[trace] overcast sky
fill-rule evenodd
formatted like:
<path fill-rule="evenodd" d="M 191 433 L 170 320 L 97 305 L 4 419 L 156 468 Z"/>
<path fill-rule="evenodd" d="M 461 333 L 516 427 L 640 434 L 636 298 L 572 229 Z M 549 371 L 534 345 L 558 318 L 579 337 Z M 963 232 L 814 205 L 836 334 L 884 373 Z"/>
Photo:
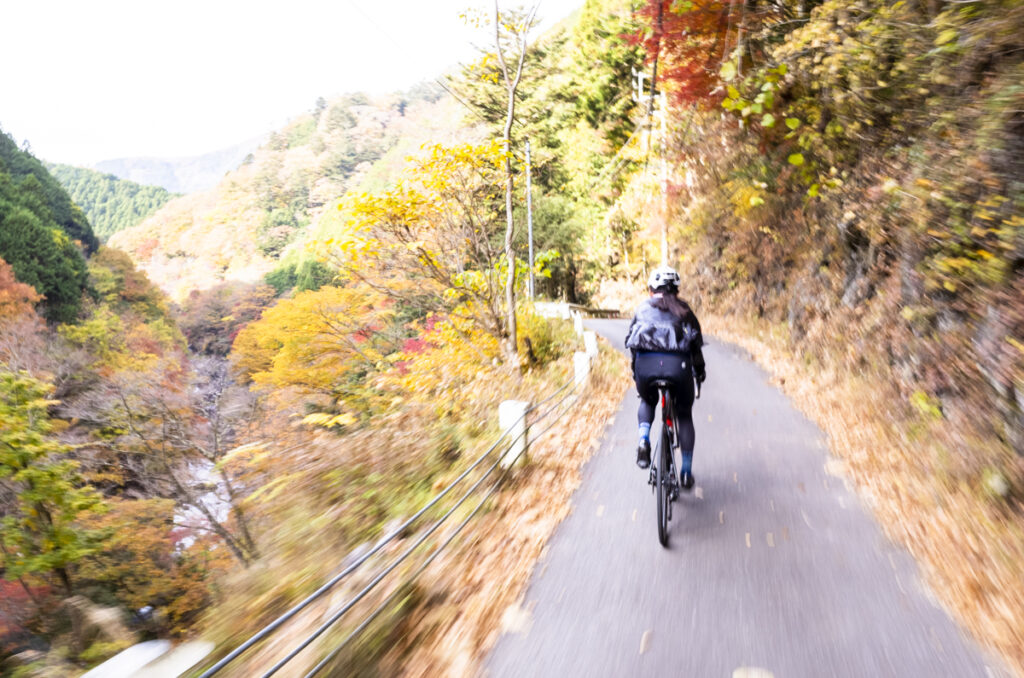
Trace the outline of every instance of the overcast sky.
<path fill-rule="evenodd" d="M 187 156 L 217 150 L 263 134 L 313 106 L 315 99 L 354 91 L 391 92 L 437 76 L 453 64 L 473 58 L 472 43 L 484 40 L 458 17 L 466 8 L 489 6 L 480 0 L 285 0 L 272 3 L 259 0 L 179 0 L 159 3 L 152 0 L 30 0 L 4 3 L 0 60 L 5 69 L 0 88 L 0 127 L 19 141 L 28 140 L 35 155 L 49 161 L 88 165 L 106 159 L 129 156 Z M 543 0 L 539 13 L 547 27 L 581 5 L 584 0 Z"/>

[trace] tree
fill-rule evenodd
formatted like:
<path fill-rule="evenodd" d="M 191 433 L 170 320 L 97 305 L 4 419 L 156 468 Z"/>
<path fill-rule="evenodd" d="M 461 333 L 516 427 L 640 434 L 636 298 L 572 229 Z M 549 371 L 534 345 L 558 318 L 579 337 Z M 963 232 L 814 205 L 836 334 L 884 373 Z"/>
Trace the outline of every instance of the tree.
<path fill-rule="evenodd" d="M 503 16 L 499 10 L 498 0 L 495 0 L 494 12 L 495 50 L 505 86 L 507 98 L 506 115 L 503 133 L 504 151 L 506 228 L 504 242 L 504 249 L 507 266 L 505 289 L 507 324 L 506 355 L 511 359 L 518 356 L 515 283 L 516 275 L 514 244 L 515 235 L 513 201 L 514 179 L 511 161 L 511 140 L 517 91 L 521 82 L 529 32 L 533 26 L 537 5 L 523 18 L 518 16 Z M 506 57 L 506 50 L 511 50 L 509 55 L 516 59 L 515 74 L 511 74 Z"/>
<path fill-rule="evenodd" d="M 0 257 L 0 319 L 7 320 L 25 314 L 32 313 L 34 304 L 43 299 L 32 286 L 17 282 L 13 269 Z"/>
<path fill-rule="evenodd" d="M 221 573 L 232 565 L 224 549 L 211 549 L 212 544 L 176 521 L 177 503 L 168 499 L 153 498 L 136 500 L 108 499 L 111 511 L 103 515 L 89 516 L 87 526 L 110 535 L 102 548 L 79 561 L 76 571 L 78 587 L 88 598 L 100 603 L 116 603 L 130 611 L 150 605 L 159 609 L 169 628 L 163 629 L 176 635 L 184 633 L 212 604 L 211 575 Z"/>
<path fill-rule="evenodd" d="M 67 192 L 76 205 L 81 207 L 98 236 L 105 239 L 117 232 L 138 224 L 176 196 L 162 187 L 143 185 L 121 179 L 112 174 L 106 174 L 88 169 L 66 165 L 48 165 L 47 168 Z"/>
<path fill-rule="evenodd" d="M 213 359 L 208 368 L 148 357 L 144 363 L 133 365 L 122 362 L 124 367 L 104 376 L 90 391 L 67 405 L 65 414 L 93 427 L 92 437 L 83 447 L 115 468 L 103 478 L 112 493 L 129 489 L 144 496 L 170 498 L 197 517 L 196 529 L 216 535 L 241 564 L 248 566 L 259 554 L 231 474 L 217 463 L 235 447 L 259 409 L 246 388 L 231 383 L 224 362 Z"/>
<path fill-rule="evenodd" d="M 558 251 L 558 259 L 551 263 L 552 278 L 546 278 L 541 289 L 550 296 L 574 300 L 586 296 L 592 277 L 606 271 L 609 264 L 603 213 L 621 191 L 626 170 L 635 163 L 635 154 L 621 152 L 623 145 L 634 137 L 636 102 L 632 98 L 631 71 L 643 65 L 643 49 L 632 36 L 639 30 L 637 21 L 627 0 L 586 0 L 576 23 L 548 32 L 528 48 L 516 98 L 513 137 L 531 139 L 535 242 Z M 507 111 L 507 94 L 497 56 L 492 52 L 463 68 L 456 88 L 476 113 L 501 135 Z M 517 229 L 516 248 L 525 247 L 524 229 Z M 518 210 L 515 219 L 523 220 L 526 212 Z"/>
<path fill-rule="evenodd" d="M 237 368 L 256 385 L 273 389 L 298 388 L 303 394 L 324 396 L 330 399 L 329 408 L 343 408 L 359 414 L 371 407 L 373 390 L 368 380 L 388 354 L 400 347 L 401 335 L 390 333 L 394 310 L 385 295 L 365 285 L 345 287 L 328 286 L 315 291 L 301 292 L 292 299 L 283 299 L 263 313 L 261 318 L 245 327 L 235 340 L 232 357 Z"/>
<path fill-rule="evenodd" d="M 46 220 L 51 221 L 69 237 L 72 242 L 78 242 L 88 255 L 98 248 L 99 242 L 83 212 L 71 199 L 55 178 L 50 174 L 42 163 L 28 152 L 18 149 L 17 145 L 9 135 L 0 130 L 0 176 L 7 175 L 16 185 L 30 179 L 35 182 L 35 190 L 41 198 L 46 211 Z"/>
<path fill-rule="evenodd" d="M 95 489 L 82 483 L 76 471 L 76 463 L 66 457 L 71 449 L 55 439 L 55 426 L 48 413 L 48 408 L 56 403 L 50 399 L 53 387 L 22 372 L 14 373 L 0 367 L 0 512 L 0 554 L 5 578 L 20 579 L 27 575 L 56 574 L 65 593 L 70 595 L 74 592 L 70 566 L 98 549 L 101 541 L 101 533 L 83 529 L 77 524 L 83 517 L 105 511 L 105 506 Z"/>
<path fill-rule="evenodd" d="M 378 194 L 359 194 L 339 206 L 349 218 L 344 234 L 321 243 L 321 255 L 338 269 L 341 280 L 355 280 L 398 302 L 404 308 L 456 316 L 470 321 L 505 345 L 511 340 L 507 316 L 502 309 L 502 284 L 513 260 L 502 256 L 502 225 L 500 221 L 505 153 L 499 140 L 487 144 L 425 147 L 423 156 L 416 158 L 396 186 Z"/>
<path fill-rule="evenodd" d="M 226 357 L 237 334 L 244 326 L 258 318 L 265 308 L 272 304 L 275 296 L 275 289 L 268 285 L 253 284 L 234 281 L 225 283 L 203 291 L 193 291 L 178 316 L 178 324 L 185 336 L 192 351 L 204 355 Z"/>
<path fill-rule="evenodd" d="M 0 255 L 12 268 L 18 280 L 33 287 L 45 297 L 43 312 L 50 321 L 67 322 L 76 318 L 80 308 L 82 293 L 88 288 L 88 279 L 84 257 L 69 237 L 53 220 L 42 193 L 42 185 L 32 174 L 17 184 L 0 169 Z"/>

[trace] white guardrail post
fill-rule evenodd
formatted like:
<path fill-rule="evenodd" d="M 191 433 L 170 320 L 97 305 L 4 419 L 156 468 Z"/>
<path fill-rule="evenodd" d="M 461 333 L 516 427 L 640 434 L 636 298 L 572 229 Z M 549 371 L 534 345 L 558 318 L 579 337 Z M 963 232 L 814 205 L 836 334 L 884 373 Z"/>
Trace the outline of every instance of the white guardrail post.
<path fill-rule="evenodd" d="M 572 311 L 574 326 L 575 331 L 578 336 L 582 336 L 584 332 L 583 320 L 582 313 L 578 311 Z"/>
<path fill-rule="evenodd" d="M 575 352 L 574 357 L 574 364 L 575 386 L 577 389 L 581 389 L 588 379 L 590 370 L 590 356 L 585 352 Z"/>
<path fill-rule="evenodd" d="M 528 446 L 528 435 L 526 417 L 527 410 L 529 403 L 524 401 L 506 400 L 499 404 L 499 426 L 502 431 L 509 430 L 508 436 L 512 443 L 509 449 L 502 458 L 500 464 L 502 468 L 509 468 L 518 458 L 519 464 L 524 463 Z"/>
<path fill-rule="evenodd" d="M 592 359 L 596 358 L 598 354 L 598 346 L 596 333 L 592 331 L 583 331 L 584 349 L 585 353 Z"/>

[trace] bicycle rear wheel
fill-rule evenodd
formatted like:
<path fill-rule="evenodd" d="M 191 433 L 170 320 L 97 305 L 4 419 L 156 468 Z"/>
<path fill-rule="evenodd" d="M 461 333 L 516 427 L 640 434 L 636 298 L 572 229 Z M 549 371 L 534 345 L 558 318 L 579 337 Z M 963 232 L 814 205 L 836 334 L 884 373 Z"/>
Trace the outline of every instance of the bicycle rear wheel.
<path fill-rule="evenodd" d="M 668 526 L 671 496 L 671 466 L 670 461 L 671 449 L 669 436 L 667 428 L 663 426 L 661 435 L 659 439 L 656 460 L 657 465 L 656 476 L 656 491 L 658 530 L 659 541 L 664 548 L 668 546 Z"/>

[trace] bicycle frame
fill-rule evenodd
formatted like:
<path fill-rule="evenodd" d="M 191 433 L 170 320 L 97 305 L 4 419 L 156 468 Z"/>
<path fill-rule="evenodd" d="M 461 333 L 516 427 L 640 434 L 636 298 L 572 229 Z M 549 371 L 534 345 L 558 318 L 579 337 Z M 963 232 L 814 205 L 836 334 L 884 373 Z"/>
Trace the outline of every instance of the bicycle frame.
<path fill-rule="evenodd" d="M 672 504 L 678 499 L 681 488 L 675 462 L 675 450 L 680 447 L 678 438 L 677 421 L 671 390 L 672 384 L 669 380 L 659 379 L 653 382 L 658 390 L 662 417 L 662 430 L 657 443 L 657 453 L 652 461 L 649 482 L 656 496 L 657 506 L 657 517 L 659 541 L 664 546 L 668 546 L 668 524 L 672 517 Z M 700 398 L 700 382 L 695 384 L 695 398 Z"/>

